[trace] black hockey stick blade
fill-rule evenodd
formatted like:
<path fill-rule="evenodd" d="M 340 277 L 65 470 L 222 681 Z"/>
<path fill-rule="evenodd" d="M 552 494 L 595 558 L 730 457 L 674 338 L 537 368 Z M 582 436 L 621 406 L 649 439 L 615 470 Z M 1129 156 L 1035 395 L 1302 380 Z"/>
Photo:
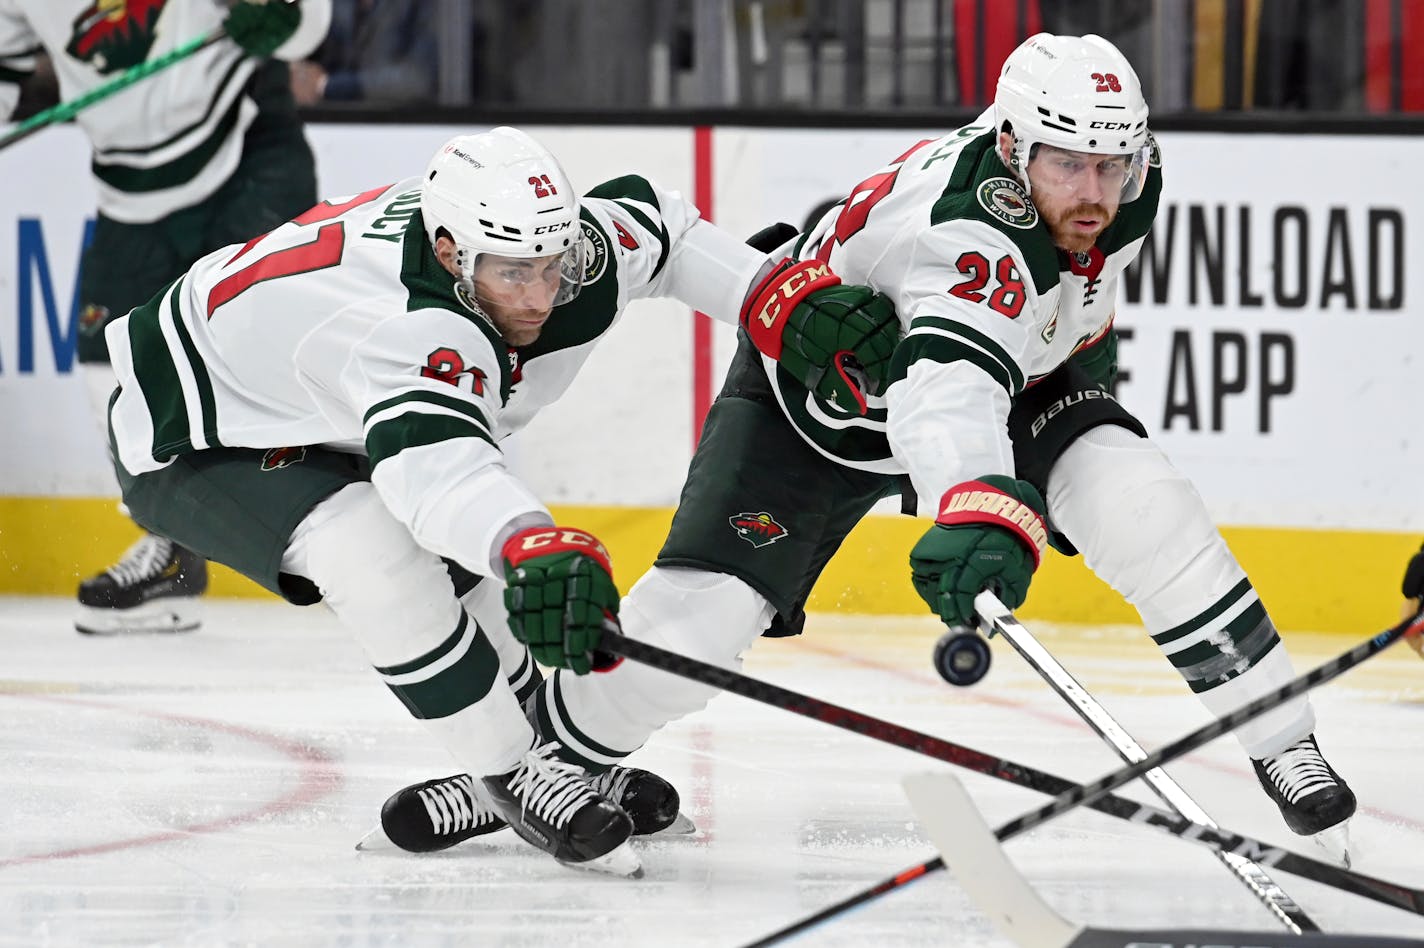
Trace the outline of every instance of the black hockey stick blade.
<path fill-rule="evenodd" d="M 654 646 L 605 628 L 599 649 L 756 701 L 1020 786 L 1054 796 L 1079 787 L 1068 779 L 893 723 Z M 1152 826 L 1213 849 L 1234 852 L 1274 868 L 1417 914 L 1424 914 L 1424 891 L 1364 875 L 1226 830 L 1199 825 L 1164 810 L 1108 793 L 1086 804 L 1092 809 L 1128 821 Z M 905 871 L 810 918 L 769 937 L 775 940 L 829 917 L 940 868 L 937 860 Z"/>
<path fill-rule="evenodd" d="M 1188 945 L 1228 948 L 1401 948 L 1420 945 L 1417 939 L 1351 934 L 1292 933 L 1234 930 L 1170 929 L 1134 930 L 1098 928 L 1067 920 L 1049 906 L 1006 856 L 1000 843 L 1004 833 L 991 831 L 957 776 L 944 772 L 911 775 L 902 782 L 911 805 L 921 825 L 941 853 L 940 862 L 949 869 L 978 909 L 993 921 L 998 929 L 1022 948 L 1175 948 Z"/>

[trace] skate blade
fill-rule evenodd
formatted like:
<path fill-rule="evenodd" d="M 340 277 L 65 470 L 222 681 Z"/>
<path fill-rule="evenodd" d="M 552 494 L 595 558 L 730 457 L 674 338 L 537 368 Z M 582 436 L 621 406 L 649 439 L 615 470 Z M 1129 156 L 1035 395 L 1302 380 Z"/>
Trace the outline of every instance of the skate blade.
<path fill-rule="evenodd" d="M 581 862 L 570 862 L 559 860 L 560 864 L 573 868 L 629 878 L 638 879 L 644 875 L 639 858 L 626 841 L 609 852 L 599 857 Z"/>
<path fill-rule="evenodd" d="M 355 849 L 359 851 L 403 851 L 385 834 L 382 825 L 378 824 L 356 843 Z"/>
<path fill-rule="evenodd" d="M 105 609 L 80 605 L 74 625 L 79 633 L 89 635 L 127 635 L 190 632 L 201 626 L 201 608 L 195 603 L 184 603 L 181 610 L 173 608 L 169 601 L 161 600 L 125 610 Z"/>
<path fill-rule="evenodd" d="M 666 837 L 694 835 L 698 829 L 691 819 L 681 812 L 679 812 L 673 822 L 668 826 L 654 833 L 639 837 L 643 839 L 657 839 Z"/>
<path fill-rule="evenodd" d="M 1311 839 L 1332 860 L 1344 868 L 1351 868 L 1356 854 L 1350 838 L 1348 819 L 1334 826 L 1313 835 Z"/>

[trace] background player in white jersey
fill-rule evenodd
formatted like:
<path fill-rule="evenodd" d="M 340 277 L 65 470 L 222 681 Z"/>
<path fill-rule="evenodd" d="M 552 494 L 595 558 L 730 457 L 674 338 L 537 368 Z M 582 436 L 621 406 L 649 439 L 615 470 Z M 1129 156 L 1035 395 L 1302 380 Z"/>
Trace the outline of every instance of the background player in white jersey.
<path fill-rule="evenodd" d="M 93 145 L 92 177 L 99 196 L 98 220 L 81 262 L 78 355 L 96 412 L 101 418 L 114 383 L 102 332 L 106 323 L 142 303 L 208 251 L 268 230 L 316 202 L 314 163 L 290 94 L 287 61 L 310 54 L 324 38 L 331 15 L 330 0 L 99 0 L 0 0 L 0 117 L 10 115 L 40 50 L 51 58 L 62 98 L 69 101 L 100 87 L 134 65 L 156 58 L 223 25 L 229 37 L 78 113 L 77 122 Z M 204 559 L 165 538 L 146 534 L 114 566 L 80 584 L 77 629 L 89 633 L 190 630 L 200 622 L 193 598 L 206 590 L 207 574 Z"/>
<path fill-rule="evenodd" d="M 785 307 L 784 332 L 768 346 L 827 397 L 846 396 L 847 377 L 812 363 L 845 350 L 871 379 L 883 376 L 899 328 L 890 302 L 864 286 L 809 286 L 799 269 L 761 279 L 772 261 L 714 227 L 678 196 L 632 174 L 598 186 L 581 202 L 554 157 L 521 131 L 505 128 L 451 140 L 434 156 L 424 176 L 316 206 L 268 234 L 209 254 L 155 298 L 110 326 L 106 335 L 120 384 L 109 413 L 117 470 L 126 503 L 139 523 L 238 570 L 296 604 L 324 601 L 358 637 L 390 690 L 443 742 L 466 773 L 465 790 L 483 799 L 461 811 L 422 808 L 423 827 L 385 826 L 406 848 L 440 848 L 451 833 L 464 837 L 509 826 L 561 861 L 627 874 L 638 862 L 623 843 L 632 831 L 657 831 L 677 817 L 676 793 L 655 775 L 619 767 L 591 786 L 581 771 L 550 756 L 557 744 L 537 739 L 521 703 L 539 684 L 541 674 L 509 632 L 502 594 L 532 612 L 591 631 L 620 607 L 605 548 L 585 530 L 556 526 L 542 503 L 506 467 L 498 444 L 560 395 L 631 300 L 670 295 L 725 321 L 776 294 Z M 424 844 L 400 835 L 422 829 Z"/>
<path fill-rule="evenodd" d="M 973 596 L 990 587 L 1012 608 L 1022 603 L 1045 546 L 1081 551 L 1088 565 L 1136 607 L 1154 640 L 1205 705 L 1220 715 L 1291 680 L 1291 661 L 1256 592 L 1210 520 L 1199 495 L 1109 391 L 1116 364 L 1112 321 L 1119 275 L 1138 251 L 1156 213 L 1162 173 L 1138 79 L 1118 50 L 1102 38 L 1039 35 L 1028 39 L 1005 61 L 992 108 L 964 129 L 919 144 L 861 184 L 787 251 L 796 258 L 828 261 L 841 276 L 871 285 L 893 298 L 907 334 L 894 354 L 889 386 L 863 418 L 826 402 L 760 356 L 746 335 L 708 419 L 668 538 L 653 568 L 629 591 L 620 614 L 624 633 L 709 662 L 732 664 L 759 635 L 796 632 L 813 582 L 849 531 L 880 497 L 899 492 L 936 520 L 910 552 L 912 582 L 933 611 L 953 626 L 973 621 Z M 626 661 L 605 675 L 556 674 L 541 688 L 534 708 L 544 734 L 559 738 L 570 758 L 592 768 L 615 763 L 666 722 L 704 706 L 714 690 Z M 1264 788 L 1295 833 L 1321 835 L 1338 856 L 1356 798 L 1319 753 L 1311 705 L 1302 697 L 1236 731 Z M 596 636 L 522 613 L 512 602 L 512 625 L 538 661 L 583 671 Z"/>

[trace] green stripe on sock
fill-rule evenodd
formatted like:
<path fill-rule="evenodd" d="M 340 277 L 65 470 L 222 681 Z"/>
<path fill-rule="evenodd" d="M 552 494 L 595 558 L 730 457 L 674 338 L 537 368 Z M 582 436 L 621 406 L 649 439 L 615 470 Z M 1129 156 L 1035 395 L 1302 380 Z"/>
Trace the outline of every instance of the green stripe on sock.
<path fill-rule="evenodd" d="M 476 627 L 473 640 L 465 653 L 449 667 L 421 681 L 398 685 L 387 682 L 388 687 L 416 718 L 424 720 L 448 717 L 473 705 L 487 696 L 501 673 L 498 656 L 482 630 Z"/>
<path fill-rule="evenodd" d="M 1184 623 L 1160 633 L 1151 635 L 1154 642 L 1160 646 L 1166 645 L 1189 634 L 1198 630 L 1223 614 L 1244 596 L 1252 588 L 1248 579 L 1244 579 L 1208 609 Z"/>
<path fill-rule="evenodd" d="M 375 671 L 384 676 L 397 676 L 412 673 L 437 661 L 452 651 L 464 636 L 469 620 L 468 614 L 462 610 L 454 632 L 432 650 L 410 661 L 390 666 L 376 666 Z"/>
<path fill-rule="evenodd" d="M 1234 644 L 1231 652 L 1224 651 L 1215 641 L 1200 642 L 1170 657 L 1172 662 L 1194 693 L 1208 691 L 1249 671 L 1280 641 L 1279 636 L 1261 604 L 1255 603 L 1223 630 Z"/>
<path fill-rule="evenodd" d="M 630 754 L 632 750 L 624 751 L 610 748 L 592 739 L 573 724 L 561 692 L 561 683 L 566 672 L 562 669 L 555 672 L 552 683 L 555 705 L 559 719 L 569 733 L 583 746 L 605 756 L 622 758 Z"/>

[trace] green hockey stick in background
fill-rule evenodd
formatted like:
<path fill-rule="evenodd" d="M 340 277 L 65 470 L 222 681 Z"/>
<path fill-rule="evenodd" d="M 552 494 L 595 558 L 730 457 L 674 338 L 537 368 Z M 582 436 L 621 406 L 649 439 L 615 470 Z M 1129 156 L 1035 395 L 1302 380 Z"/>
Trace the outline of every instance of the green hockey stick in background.
<path fill-rule="evenodd" d="M 219 27 L 204 35 L 190 40 L 158 58 L 133 66 L 111 81 L 71 101 L 57 104 L 30 117 L 0 137 L 0 150 L 7 148 L 52 124 L 69 120 L 81 111 L 150 76 L 220 40 L 227 35 L 224 27 Z"/>

